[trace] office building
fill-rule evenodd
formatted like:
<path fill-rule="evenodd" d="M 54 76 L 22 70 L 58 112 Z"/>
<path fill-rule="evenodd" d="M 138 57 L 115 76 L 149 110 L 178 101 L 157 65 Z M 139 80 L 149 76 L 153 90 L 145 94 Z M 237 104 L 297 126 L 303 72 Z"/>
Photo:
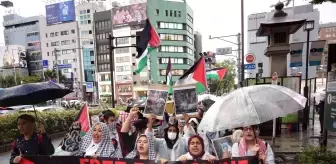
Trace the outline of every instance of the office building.
<path fill-rule="evenodd" d="M 202 35 L 197 31 L 195 31 L 194 34 L 194 48 L 195 52 L 194 50 L 195 57 L 195 61 L 197 61 L 201 56 L 198 54 L 202 53 Z"/>
<path fill-rule="evenodd" d="M 156 0 L 147 0 L 147 5 L 148 17 L 160 36 L 161 40 L 161 45 L 157 51 L 153 52 L 150 56 L 150 78 L 153 83 L 164 82 L 166 81 L 166 70 L 169 57 L 171 57 L 172 65 L 172 69 L 173 81 L 175 81 L 187 71 L 194 63 L 195 56 L 194 51 L 194 42 L 193 19 L 193 11 L 187 3 L 183 0 L 178 1 Z"/>
<path fill-rule="evenodd" d="M 24 17 L 17 14 L 9 14 L 4 16 L 3 17 L 4 37 L 6 46 L 11 45 L 21 45 L 25 46 L 27 56 L 27 60 L 28 68 L 30 75 L 37 75 L 42 77 L 43 73 L 42 59 L 41 48 L 41 35 L 40 35 L 43 30 L 45 26 L 45 16 L 40 16 Z"/>
<path fill-rule="evenodd" d="M 249 78 L 253 78 L 256 76 L 258 63 L 263 63 L 263 70 L 262 77 L 270 77 L 272 73 L 269 67 L 269 58 L 264 55 L 264 51 L 268 45 L 268 41 L 267 37 L 256 37 L 256 33 L 259 27 L 261 22 L 265 22 L 269 19 L 274 15 L 274 11 L 266 13 L 261 13 L 253 14 L 248 16 L 248 49 L 247 53 L 251 53 L 255 55 L 255 59 L 253 63 L 248 63 L 245 58 L 245 64 L 254 64 L 256 65 L 255 69 L 245 70 L 245 77 Z M 310 5 L 295 6 L 293 11 L 293 8 L 288 8 L 282 9 L 289 15 L 286 17 L 293 17 L 293 13 L 295 18 L 298 18 L 310 20 L 315 20 L 315 26 L 314 30 L 310 31 L 310 41 L 314 41 L 318 40 L 319 20 L 320 14 L 318 10 L 313 8 L 313 5 L 309 4 Z M 307 32 L 303 30 L 303 27 L 294 34 L 290 35 L 290 43 L 303 43 L 302 59 L 303 67 L 293 67 L 291 69 L 289 65 L 290 61 L 290 57 L 288 53 L 287 59 L 288 63 L 287 70 L 287 75 L 290 76 L 294 75 L 297 76 L 298 74 L 305 75 L 306 51 Z M 308 71 L 308 78 L 316 77 L 316 66 L 309 66 Z M 302 76 L 303 80 L 306 76 Z"/>
<path fill-rule="evenodd" d="M 91 102 L 93 100 L 94 94 L 97 95 L 97 86 L 96 73 L 95 75 L 96 69 L 95 56 L 94 29 L 94 25 L 93 18 L 95 12 L 105 11 L 105 7 L 103 2 L 95 2 L 81 1 L 76 7 L 76 12 L 77 20 L 79 28 L 79 44 L 81 48 L 81 52 L 82 64 L 81 73 L 83 76 L 83 92 L 84 100 Z M 86 88 L 91 86 L 94 88 Z"/>
<path fill-rule="evenodd" d="M 325 78 L 327 77 L 327 73 L 326 68 L 328 61 L 328 45 L 331 44 L 335 44 L 336 42 L 336 23 L 327 23 L 323 24 L 320 24 L 319 33 L 319 40 L 326 40 L 326 44 L 324 49 L 324 53 L 322 54 L 321 65 L 320 67 L 317 67 L 317 77 L 320 78 Z"/>
<path fill-rule="evenodd" d="M 94 26 L 95 42 L 96 66 L 97 70 L 96 71 L 98 79 L 98 92 L 99 100 L 111 103 L 111 94 L 112 96 L 111 87 L 110 63 L 109 48 L 109 42 L 108 38 L 109 34 L 112 34 L 111 16 L 112 18 L 111 10 L 106 10 L 108 11 L 103 11 L 94 13 L 94 22 L 95 28 Z"/>

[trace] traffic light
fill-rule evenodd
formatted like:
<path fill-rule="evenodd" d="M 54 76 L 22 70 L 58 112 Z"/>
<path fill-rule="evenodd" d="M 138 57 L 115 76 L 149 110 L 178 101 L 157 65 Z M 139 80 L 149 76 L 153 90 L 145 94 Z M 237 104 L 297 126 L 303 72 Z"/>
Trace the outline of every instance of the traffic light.
<path fill-rule="evenodd" d="M 206 64 L 216 64 L 216 54 L 210 51 L 206 52 L 203 52 L 203 53 L 205 60 Z"/>

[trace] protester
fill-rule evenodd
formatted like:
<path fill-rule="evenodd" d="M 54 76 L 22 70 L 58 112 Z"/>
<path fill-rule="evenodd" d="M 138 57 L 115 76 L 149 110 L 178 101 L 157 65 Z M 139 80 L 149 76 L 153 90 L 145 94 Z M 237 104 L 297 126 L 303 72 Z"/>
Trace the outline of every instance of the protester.
<path fill-rule="evenodd" d="M 35 120 L 36 119 L 32 116 L 27 114 L 23 114 L 18 117 L 17 120 L 18 125 L 18 129 L 21 135 L 14 141 L 12 145 L 12 149 L 10 161 L 11 164 L 20 163 L 22 157 L 28 155 L 50 155 L 54 154 L 54 148 L 50 138 L 46 135 L 44 127 L 42 124 L 38 125 L 37 130 L 38 128 L 38 133 L 34 132 Z"/>
<path fill-rule="evenodd" d="M 79 150 L 79 146 L 81 139 L 80 133 L 81 131 L 81 126 L 80 122 L 74 122 L 69 129 L 68 133 L 67 133 L 57 149 L 55 151 L 54 156 L 59 156 L 70 155 L 71 153 Z"/>
<path fill-rule="evenodd" d="M 83 137 L 81 143 L 80 141 L 79 151 L 76 152 L 71 155 L 78 156 L 82 156 L 101 157 L 122 158 L 122 156 L 118 156 L 118 154 L 112 144 L 112 142 L 109 135 L 109 130 L 106 124 L 100 122 L 95 124 L 87 134 Z"/>
<path fill-rule="evenodd" d="M 271 147 L 266 142 L 261 140 L 258 136 L 257 131 L 255 131 L 259 128 L 256 126 L 249 126 L 243 128 L 243 136 L 238 143 L 233 144 L 232 151 L 232 157 L 256 156 L 265 164 L 275 164 L 274 159 L 274 155 Z"/>
<path fill-rule="evenodd" d="M 164 124 L 167 124 L 167 126 L 162 126 L 165 127 L 164 132 L 164 138 L 155 138 L 153 133 L 152 130 L 153 125 L 149 123 L 148 127 L 146 132 L 153 134 L 153 137 L 155 141 L 155 146 L 156 158 L 162 162 L 160 163 L 165 163 L 168 161 L 174 161 L 179 157 L 184 154 L 187 153 L 187 148 L 185 140 L 180 137 L 179 134 L 178 123 L 175 117 L 170 117 L 168 122 L 165 121 Z M 149 119 L 150 120 L 155 120 L 156 116 L 152 115 L 151 115 Z"/>
<path fill-rule="evenodd" d="M 125 158 L 130 159 L 150 160 L 155 160 L 155 157 L 156 153 L 154 147 L 155 142 L 153 136 L 152 125 L 154 124 L 155 118 L 154 120 L 153 117 L 149 119 L 148 124 L 147 132 L 145 134 L 141 133 L 139 134 L 133 151 L 128 154 Z"/>
<path fill-rule="evenodd" d="M 124 156 L 128 154 L 130 152 L 134 150 L 134 147 L 137 139 L 139 135 L 144 133 L 147 127 L 147 120 L 143 118 L 139 112 L 138 106 L 134 106 L 130 111 L 130 113 L 123 125 L 120 132 L 120 139 L 122 139 L 121 147 L 122 149 L 122 153 Z M 134 118 L 138 119 L 132 125 L 132 120 L 133 122 Z"/>
<path fill-rule="evenodd" d="M 104 118 L 105 122 L 109 129 L 109 135 L 111 139 L 111 141 L 114 147 L 116 152 L 116 156 L 122 156 L 122 151 L 120 143 L 123 142 L 120 139 L 119 134 L 120 136 L 120 127 L 116 120 L 117 120 L 114 113 L 112 112 L 107 112 L 109 113 L 105 113 Z"/>
<path fill-rule="evenodd" d="M 177 160 L 178 161 L 184 162 L 188 160 L 206 160 L 210 162 L 212 162 L 217 159 L 216 157 L 205 151 L 205 147 L 204 143 L 203 138 L 197 135 L 193 135 L 195 136 L 190 137 L 188 141 L 188 153 L 185 154 L 179 157 Z"/>
<path fill-rule="evenodd" d="M 320 126 L 321 128 L 319 129 L 321 129 L 320 133 L 323 133 L 324 123 L 324 112 L 325 104 L 325 100 L 323 100 L 325 99 L 321 100 L 319 104 L 317 106 L 319 116 Z"/>

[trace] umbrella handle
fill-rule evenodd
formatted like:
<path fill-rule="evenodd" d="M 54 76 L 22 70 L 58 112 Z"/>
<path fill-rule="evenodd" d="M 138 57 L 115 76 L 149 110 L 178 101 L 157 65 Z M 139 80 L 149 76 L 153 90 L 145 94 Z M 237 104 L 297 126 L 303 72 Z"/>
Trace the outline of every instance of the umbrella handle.
<path fill-rule="evenodd" d="M 36 122 L 38 118 L 37 116 L 37 113 L 34 105 L 33 105 L 35 117 L 36 117 Z"/>

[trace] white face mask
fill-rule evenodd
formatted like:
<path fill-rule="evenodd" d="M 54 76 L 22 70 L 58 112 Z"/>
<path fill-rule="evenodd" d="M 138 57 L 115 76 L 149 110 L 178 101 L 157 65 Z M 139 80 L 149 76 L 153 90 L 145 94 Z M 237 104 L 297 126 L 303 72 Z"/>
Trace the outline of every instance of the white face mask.
<path fill-rule="evenodd" d="M 177 136 L 177 133 L 173 132 L 168 132 L 168 139 L 173 140 L 175 140 Z"/>

